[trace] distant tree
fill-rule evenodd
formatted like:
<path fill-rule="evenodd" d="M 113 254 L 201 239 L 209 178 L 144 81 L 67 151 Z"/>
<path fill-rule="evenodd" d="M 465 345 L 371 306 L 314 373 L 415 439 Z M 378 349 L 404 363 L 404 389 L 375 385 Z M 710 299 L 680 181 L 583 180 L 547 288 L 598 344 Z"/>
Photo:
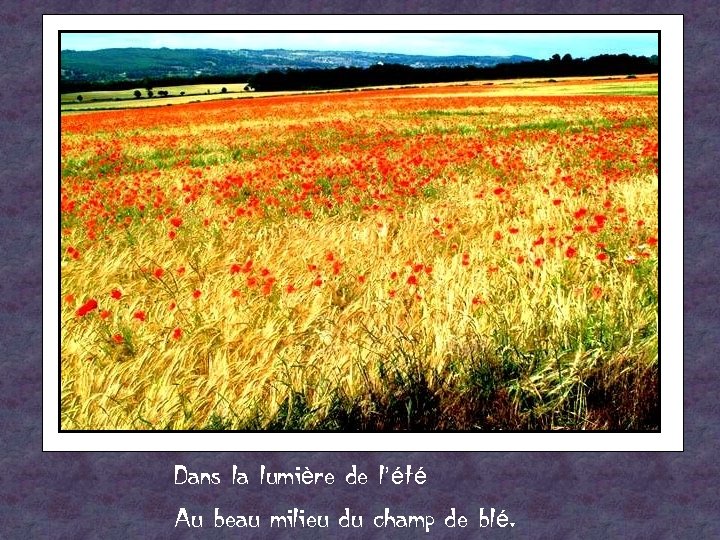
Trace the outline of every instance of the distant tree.
<path fill-rule="evenodd" d="M 78 95 L 76 98 L 78 102 L 82 102 L 83 101 L 83 97 L 82 95 Z"/>
<path fill-rule="evenodd" d="M 148 89 L 147 92 L 148 97 L 151 98 L 152 98 L 154 94 L 152 89 Z"/>
<path fill-rule="evenodd" d="M 135 98 L 138 99 L 142 96 L 142 92 L 139 90 L 135 90 L 133 95 L 134 95 Z"/>
<path fill-rule="evenodd" d="M 568 53 L 566 53 L 562 58 L 562 62 L 571 62 L 572 60 L 572 56 Z"/>
<path fill-rule="evenodd" d="M 228 91 L 226 87 L 222 87 L 221 92 L 222 93 L 227 93 L 227 91 Z"/>
<path fill-rule="evenodd" d="M 556 62 L 562 61 L 560 55 L 556 53 L 557 54 L 552 55 L 551 60 L 551 61 Z"/>
<path fill-rule="evenodd" d="M 181 91 L 180 94 L 182 96 L 186 95 L 185 94 L 185 91 Z"/>

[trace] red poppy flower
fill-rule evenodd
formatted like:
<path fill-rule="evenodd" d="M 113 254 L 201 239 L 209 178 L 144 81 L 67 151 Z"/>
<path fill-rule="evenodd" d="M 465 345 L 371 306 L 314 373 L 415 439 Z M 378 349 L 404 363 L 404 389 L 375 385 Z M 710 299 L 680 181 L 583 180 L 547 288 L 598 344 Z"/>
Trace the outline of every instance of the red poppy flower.
<path fill-rule="evenodd" d="M 155 277 L 159 279 L 163 276 L 164 272 L 165 271 L 161 268 L 157 268 L 153 273 Z"/>
<path fill-rule="evenodd" d="M 84 317 L 86 315 L 91 311 L 97 308 L 98 304 L 95 299 L 90 299 L 76 311 L 76 315 L 80 317 Z"/>
<path fill-rule="evenodd" d="M 295 292 L 297 290 L 295 286 L 292 284 L 288 284 L 285 289 L 288 294 Z"/>
<path fill-rule="evenodd" d="M 140 310 L 138 310 L 133 314 L 133 318 L 137 319 L 141 321 L 145 321 L 146 319 L 146 315 L 144 311 Z"/>
<path fill-rule="evenodd" d="M 593 300 L 597 300 L 602 297 L 603 292 L 601 287 L 597 286 L 594 286 L 591 293 Z"/>
<path fill-rule="evenodd" d="M 577 250 L 571 246 L 566 249 L 565 254 L 568 258 L 572 258 L 577 254 Z"/>
<path fill-rule="evenodd" d="M 176 340 L 178 340 L 182 337 L 183 333 L 182 329 L 178 327 L 176 327 L 173 332 L 172 334 L 172 338 Z"/>
<path fill-rule="evenodd" d="M 608 255 L 606 253 L 602 252 L 596 255 L 597 260 L 603 262 L 608 259 Z"/>
<path fill-rule="evenodd" d="M 101 319 L 105 319 L 109 317 L 111 315 L 110 311 L 106 310 L 102 310 L 99 315 Z"/>
<path fill-rule="evenodd" d="M 199 298 L 201 295 L 202 294 L 200 290 L 196 289 L 197 290 L 194 290 L 192 294 L 195 299 Z"/>
<path fill-rule="evenodd" d="M 604 215 L 600 214 L 598 215 L 594 215 L 593 218 L 599 228 L 603 228 L 608 218 Z"/>
<path fill-rule="evenodd" d="M 115 299 L 120 299 L 122 296 L 122 292 L 118 289 L 113 289 L 111 292 L 111 297 Z"/>
<path fill-rule="evenodd" d="M 410 285 L 416 286 L 418 283 L 417 277 L 413 274 L 412 274 L 408 277 L 407 282 L 407 284 Z"/>
<path fill-rule="evenodd" d="M 230 273 L 233 274 L 239 273 L 241 270 L 241 266 L 238 264 L 232 264 L 230 268 Z"/>
<path fill-rule="evenodd" d="M 361 284 L 365 283 L 366 277 L 365 275 L 359 275 L 358 278 L 357 277 L 359 283 Z"/>
<path fill-rule="evenodd" d="M 124 339 L 122 335 L 120 334 L 114 334 L 113 337 L 113 341 L 118 344 L 119 344 L 123 343 Z"/>
<path fill-rule="evenodd" d="M 175 227 L 179 227 L 182 225 L 183 221 L 181 218 L 177 217 L 174 217 L 170 219 L 170 223 Z"/>

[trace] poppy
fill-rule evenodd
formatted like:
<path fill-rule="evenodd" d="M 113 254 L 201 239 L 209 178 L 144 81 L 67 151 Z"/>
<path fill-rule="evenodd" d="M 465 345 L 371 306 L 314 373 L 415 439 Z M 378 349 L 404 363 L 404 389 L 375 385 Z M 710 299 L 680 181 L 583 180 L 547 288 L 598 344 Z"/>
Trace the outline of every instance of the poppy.
<path fill-rule="evenodd" d="M 95 299 L 90 299 L 76 311 L 76 315 L 80 317 L 84 317 L 86 315 L 91 311 L 97 308 L 98 304 Z"/>

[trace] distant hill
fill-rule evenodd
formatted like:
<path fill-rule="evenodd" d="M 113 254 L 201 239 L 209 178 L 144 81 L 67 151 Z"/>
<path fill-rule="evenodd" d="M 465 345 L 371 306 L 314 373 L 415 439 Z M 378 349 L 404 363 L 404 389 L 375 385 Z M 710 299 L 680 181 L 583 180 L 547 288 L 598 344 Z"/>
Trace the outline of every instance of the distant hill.
<path fill-rule="evenodd" d="M 397 64 L 421 68 L 452 67 L 490 67 L 503 63 L 515 63 L 531 61 L 531 57 L 519 56 L 436 56 L 362 52 L 324 51 L 304 51 L 279 49 L 261 50 L 177 49 L 116 48 L 93 51 L 62 50 L 60 54 L 61 81 L 109 82 L 116 81 L 140 81 L 146 79 L 209 77 L 244 74 L 251 75 L 273 70 L 300 69 L 330 69 L 342 67 L 353 67 L 364 68 L 381 64 Z"/>

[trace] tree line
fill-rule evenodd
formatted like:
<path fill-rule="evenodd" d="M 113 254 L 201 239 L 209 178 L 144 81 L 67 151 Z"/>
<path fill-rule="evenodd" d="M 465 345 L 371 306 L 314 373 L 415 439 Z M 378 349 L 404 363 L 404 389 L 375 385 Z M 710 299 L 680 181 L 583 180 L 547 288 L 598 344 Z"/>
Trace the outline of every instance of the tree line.
<path fill-rule="evenodd" d="M 253 74 L 242 73 L 232 74 L 117 81 L 94 81 L 60 80 L 60 93 L 70 93 L 106 90 L 124 90 L 182 85 L 247 83 L 257 91 L 300 90 L 322 90 L 339 88 L 448 82 L 456 82 L 481 79 L 490 80 L 521 78 L 540 78 L 574 76 L 605 76 L 656 73 L 660 70 L 657 54 L 650 57 L 624 54 L 612 55 L 607 54 L 586 58 L 573 58 L 569 53 L 562 56 L 555 54 L 550 59 L 498 64 L 491 67 L 480 67 L 476 66 L 423 68 L 397 64 L 378 64 L 366 68 L 351 67 L 274 70 Z"/>
<path fill-rule="evenodd" d="M 633 56 L 626 54 L 597 56 L 586 59 L 573 57 L 569 54 L 562 56 L 555 54 L 550 59 L 515 63 L 504 63 L 489 67 L 474 66 L 425 68 L 396 64 L 378 64 L 367 68 L 349 67 L 340 67 L 332 69 L 274 70 L 253 75 L 248 83 L 258 91 L 298 90 L 322 90 L 339 88 L 450 82 L 473 80 L 492 80 L 522 78 L 537 78 L 579 76 L 603 76 L 657 73 L 659 69 L 658 57 Z"/>

